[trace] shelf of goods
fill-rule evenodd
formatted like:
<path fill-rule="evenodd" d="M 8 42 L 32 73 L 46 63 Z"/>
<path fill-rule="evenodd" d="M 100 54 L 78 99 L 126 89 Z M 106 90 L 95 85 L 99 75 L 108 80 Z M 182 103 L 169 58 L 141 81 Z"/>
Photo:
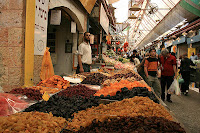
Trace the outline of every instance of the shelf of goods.
<path fill-rule="evenodd" d="M 53 93 L 49 99 L 46 101 L 42 100 L 31 105 L 22 107 L 23 112 L 18 111 L 6 115 L 10 115 L 6 117 L 1 115 L 0 119 L 0 128 L 0 132 L 53 132 L 74 132 L 106 132 L 110 131 L 114 132 L 116 131 L 127 132 L 170 132 L 185 133 L 184 129 L 180 125 L 173 117 L 170 113 L 164 106 L 160 104 L 160 99 L 155 96 L 151 89 L 136 72 L 129 70 L 118 70 L 114 72 L 106 71 L 95 73 L 83 73 L 72 76 L 75 77 L 82 78 L 82 84 L 74 84 L 70 86 L 69 82 L 58 76 L 53 77 L 44 81 L 42 81 L 37 85 L 41 85 L 44 87 L 56 87 L 59 91 L 53 94 L 55 90 L 49 91 Z M 34 88 L 40 94 L 45 94 L 46 89 L 42 89 L 38 87 L 32 87 L 31 92 Z M 19 91 L 13 91 L 14 92 L 19 92 L 24 95 L 27 93 Z M 25 88 L 27 91 L 31 88 Z"/>
<path fill-rule="evenodd" d="M 105 62 L 105 65 L 108 66 L 113 66 L 114 68 L 119 70 L 124 69 L 132 70 L 136 71 L 136 69 L 133 63 L 130 63 L 129 59 L 122 58 L 118 58 L 118 60 L 114 59 L 112 59 L 108 56 L 106 55 L 104 55 L 102 56 Z"/>

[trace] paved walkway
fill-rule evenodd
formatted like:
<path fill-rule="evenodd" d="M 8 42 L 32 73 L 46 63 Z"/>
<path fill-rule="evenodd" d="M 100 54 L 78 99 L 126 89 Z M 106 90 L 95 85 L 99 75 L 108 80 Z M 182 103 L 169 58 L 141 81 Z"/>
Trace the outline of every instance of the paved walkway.
<path fill-rule="evenodd" d="M 172 98 L 173 103 L 170 103 L 166 101 L 165 102 L 169 108 L 175 115 L 176 119 L 182 123 L 185 127 L 187 130 L 188 128 L 188 133 L 200 133 L 200 93 L 198 93 L 192 90 L 190 90 L 188 96 L 184 96 L 184 95 L 179 96 L 173 95 Z"/>

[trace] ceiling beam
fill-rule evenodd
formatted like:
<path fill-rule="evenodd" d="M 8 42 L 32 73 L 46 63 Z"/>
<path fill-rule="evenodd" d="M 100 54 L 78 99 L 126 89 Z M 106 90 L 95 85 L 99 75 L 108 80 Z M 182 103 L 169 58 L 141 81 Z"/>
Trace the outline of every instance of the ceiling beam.
<path fill-rule="evenodd" d="M 141 19 L 142 20 L 138 22 L 137 20 L 138 24 L 136 23 L 137 24 L 134 30 L 135 31 L 137 31 L 141 23 L 141 22 L 143 19 L 145 12 L 143 9 L 140 14 Z M 149 0 L 144 0 L 142 7 L 142 9 L 147 8 L 147 6 L 149 2 Z M 135 33 L 133 36 L 134 39 L 135 35 Z"/>

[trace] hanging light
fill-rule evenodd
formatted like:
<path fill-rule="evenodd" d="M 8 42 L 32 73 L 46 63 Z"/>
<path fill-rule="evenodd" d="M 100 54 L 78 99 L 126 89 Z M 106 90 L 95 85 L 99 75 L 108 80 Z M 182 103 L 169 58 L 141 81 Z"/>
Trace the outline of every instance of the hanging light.
<path fill-rule="evenodd" d="M 178 42 L 181 40 L 179 36 L 176 40 L 178 40 Z"/>
<path fill-rule="evenodd" d="M 172 38 L 176 38 L 175 34 L 174 36 L 173 34 Z"/>
<path fill-rule="evenodd" d="M 137 19 L 137 15 L 136 17 L 133 13 L 132 15 L 127 18 L 130 19 Z"/>
<path fill-rule="evenodd" d="M 185 32 L 183 32 L 182 35 L 185 36 L 188 34 Z"/>
<path fill-rule="evenodd" d="M 191 30 L 187 33 L 193 33 L 195 31 Z"/>
<path fill-rule="evenodd" d="M 138 11 L 142 9 L 138 6 L 139 5 L 134 4 L 133 6 L 128 9 L 131 11 Z"/>

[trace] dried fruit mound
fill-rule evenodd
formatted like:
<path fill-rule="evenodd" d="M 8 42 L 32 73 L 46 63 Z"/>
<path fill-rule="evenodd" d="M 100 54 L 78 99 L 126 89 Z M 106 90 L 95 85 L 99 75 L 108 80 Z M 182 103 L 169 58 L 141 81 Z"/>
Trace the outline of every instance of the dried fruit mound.
<path fill-rule="evenodd" d="M 116 75 L 112 76 L 112 79 L 123 78 L 129 78 L 133 77 L 138 81 L 142 80 L 142 78 L 139 74 L 130 72 L 128 73 L 114 74 Z"/>
<path fill-rule="evenodd" d="M 54 96 L 51 97 L 47 102 L 45 101 L 40 102 L 33 105 L 26 109 L 25 108 L 25 112 L 37 111 L 42 112 L 53 112 L 51 113 L 55 116 L 59 116 L 68 119 L 68 118 L 72 118 L 72 114 L 81 110 L 85 110 L 86 108 L 90 108 L 93 106 L 98 106 L 99 104 L 99 99 L 94 97 L 87 98 L 79 97 L 70 97 L 54 95 Z"/>
<path fill-rule="evenodd" d="M 74 113 L 74 117 L 70 123 L 68 120 L 68 124 L 67 129 L 75 130 L 79 130 L 81 126 L 85 127 L 90 125 L 92 122 L 92 120 L 96 119 L 102 121 L 108 116 L 129 116 L 133 117 L 140 116 L 148 117 L 153 116 L 161 117 L 165 118 L 169 120 L 173 120 L 172 116 L 171 116 L 165 108 L 161 105 L 154 102 L 148 98 L 146 97 L 139 97 L 135 96 L 137 97 L 122 100 L 122 101 L 115 102 L 108 104 L 104 105 L 100 104 L 98 107 L 94 107 L 84 110 L 77 112 L 79 113 Z"/>
<path fill-rule="evenodd" d="M 62 89 L 54 88 L 53 88 L 38 86 L 32 86 L 34 87 L 29 87 L 36 90 L 39 90 L 43 95 L 46 91 L 48 94 L 53 94 L 58 92 Z"/>
<path fill-rule="evenodd" d="M 117 90 L 118 91 L 120 91 L 122 90 L 120 89 L 125 87 L 129 89 L 129 90 L 133 88 L 134 87 L 144 87 L 148 88 L 149 92 L 151 89 L 145 84 L 143 84 L 138 81 L 131 82 L 127 80 L 122 80 L 119 82 L 111 83 L 110 86 L 106 86 L 101 89 L 102 90 L 97 91 L 94 96 L 98 96 L 102 95 L 106 96 L 108 95 L 112 96 L 116 95 Z"/>
<path fill-rule="evenodd" d="M 0 116 L 5 116 L 10 115 L 14 113 L 16 112 L 14 111 L 19 111 L 23 110 L 28 107 L 28 103 L 24 101 L 19 99 L 21 97 L 18 97 L 12 94 L 4 93 L 0 93 Z"/>
<path fill-rule="evenodd" d="M 20 88 L 16 88 L 12 90 L 8 93 L 17 94 L 19 94 L 26 95 L 29 99 L 34 100 L 38 100 L 38 101 L 42 99 L 42 93 L 38 90 L 37 90 L 30 88 L 23 88 L 25 89 Z"/>
<path fill-rule="evenodd" d="M 7 117 L 0 117 L 0 132 L 3 133 L 58 133 L 64 128 L 66 124 L 66 120 L 63 118 L 59 117 L 55 117 L 51 114 L 38 112 L 22 112 L 20 113 L 14 114 Z"/>
<path fill-rule="evenodd" d="M 125 88 L 121 88 L 121 92 L 119 91 L 117 91 L 115 96 L 112 96 L 108 95 L 104 97 L 102 94 L 100 97 L 102 99 L 107 99 L 114 100 L 118 100 L 120 101 L 126 98 L 132 98 L 136 96 L 139 96 L 148 97 L 156 103 L 159 103 L 159 101 L 155 96 L 153 93 L 154 92 L 148 91 L 149 90 L 145 87 L 134 87 L 133 89 L 129 90 L 127 89 L 129 88 L 123 87 Z"/>
<path fill-rule="evenodd" d="M 65 96 L 69 97 L 76 96 L 80 96 L 89 98 L 92 94 L 93 96 L 95 92 L 96 94 L 96 90 L 92 90 L 87 87 L 83 85 L 75 85 L 77 86 L 72 86 L 67 88 L 67 89 L 62 91 L 57 94 L 60 96 Z"/>
<path fill-rule="evenodd" d="M 87 76 L 82 82 L 82 84 L 86 84 L 97 85 L 101 85 L 108 77 L 100 73 L 89 73 L 91 74 Z"/>
<path fill-rule="evenodd" d="M 120 117 L 108 118 L 104 121 L 102 122 L 97 120 L 93 120 L 91 125 L 88 126 L 84 128 L 83 127 L 77 132 L 82 133 L 109 133 L 113 132 L 114 133 L 167 133 L 171 132 L 176 133 L 186 133 L 184 129 L 178 123 L 171 121 L 168 120 L 161 117 L 147 117 L 140 116 L 136 117 Z M 68 132 L 63 132 L 66 133 Z"/>
<path fill-rule="evenodd" d="M 70 82 L 65 80 L 61 77 L 57 75 L 56 75 L 52 76 L 52 77 L 42 81 L 36 85 L 38 86 L 49 87 L 54 88 L 65 89 L 70 86 Z"/>

